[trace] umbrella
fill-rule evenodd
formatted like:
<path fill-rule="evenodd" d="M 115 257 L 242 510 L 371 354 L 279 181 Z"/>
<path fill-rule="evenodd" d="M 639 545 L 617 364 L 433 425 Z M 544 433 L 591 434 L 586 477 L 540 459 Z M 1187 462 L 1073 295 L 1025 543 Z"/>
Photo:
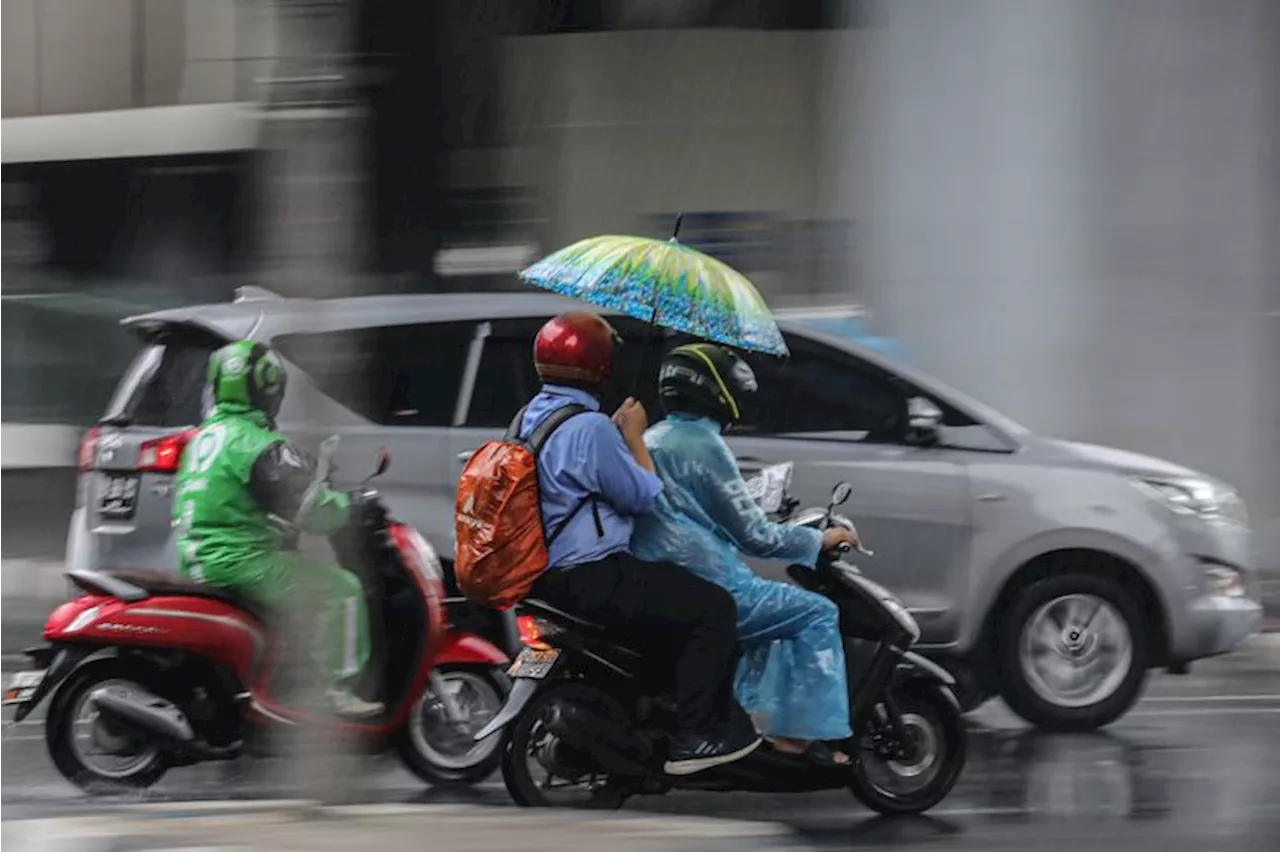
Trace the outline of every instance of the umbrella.
<path fill-rule="evenodd" d="M 523 279 L 536 286 L 648 322 L 734 347 L 786 357 L 789 353 L 774 318 L 756 288 L 745 276 L 718 260 L 679 243 L 676 238 L 681 220 L 677 217 L 675 233 L 669 240 L 607 235 L 588 238 L 557 251 L 519 273 Z"/>

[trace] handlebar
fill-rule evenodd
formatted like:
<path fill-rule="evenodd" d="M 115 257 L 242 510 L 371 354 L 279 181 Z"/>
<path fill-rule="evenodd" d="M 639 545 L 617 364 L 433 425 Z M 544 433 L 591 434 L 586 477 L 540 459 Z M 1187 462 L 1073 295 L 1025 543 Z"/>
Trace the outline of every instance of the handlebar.
<path fill-rule="evenodd" d="M 793 465 L 788 462 L 780 465 L 772 465 L 747 481 L 748 491 L 762 508 L 779 522 L 784 523 L 790 522 L 822 531 L 838 525 L 850 531 L 860 541 L 855 545 L 841 544 L 829 555 L 835 558 L 855 551 L 864 556 L 874 556 L 874 552 L 862 544 L 856 528 L 851 520 L 835 513 L 835 508 L 845 502 L 851 494 L 852 488 L 848 482 L 839 482 L 833 490 L 831 502 L 824 508 L 805 509 L 793 520 L 794 515 L 800 502 L 788 493 Z"/>
<path fill-rule="evenodd" d="M 352 516 L 356 521 L 373 525 L 379 525 L 383 523 L 389 514 L 387 507 L 378 491 L 367 486 L 362 487 L 349 492 L 352 510 Z"/>
<path fill-rule="evenodd" d="M 798 525 L 809 526 L 820 531 L 824 531 L 834 526 L 840 526 L 852 532 L 858 539 L 858 545 L 841 544 L 834 550 L 834 555 L 839 556 L 854 552 L 870 557 L 874 556 L 874 551 L 864 546 L 853 521 L 846 517 L 835 513 L 829 509 L 822 509 L 815 507 L 802 511 L 794 522 Z M 784 522 L 791 520 L 791 510 L 779 519 Z M 788 501 L 793 507 L 798 502 L 788 497 Z"/>

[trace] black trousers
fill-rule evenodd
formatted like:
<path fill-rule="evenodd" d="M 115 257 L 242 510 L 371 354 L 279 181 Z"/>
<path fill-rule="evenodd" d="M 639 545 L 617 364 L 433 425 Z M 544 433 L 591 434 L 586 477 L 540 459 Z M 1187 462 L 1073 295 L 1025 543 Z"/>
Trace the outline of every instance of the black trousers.
<path fill-rule="evenodd" d="M 562 610 L 608 627 L 620 639 L 628 639 L 647 654 L 663 654 L 673 662 L 679 734 L 711 734 L 723 727 L 738 709 L 733 693 L 733 668 L 737 653 L 736 605 L 730 593 L 674 564 L 642 562 L 629 554 L 619 553 L 597 562 L 549 571 L 536 582 L 531 594 Z"/>

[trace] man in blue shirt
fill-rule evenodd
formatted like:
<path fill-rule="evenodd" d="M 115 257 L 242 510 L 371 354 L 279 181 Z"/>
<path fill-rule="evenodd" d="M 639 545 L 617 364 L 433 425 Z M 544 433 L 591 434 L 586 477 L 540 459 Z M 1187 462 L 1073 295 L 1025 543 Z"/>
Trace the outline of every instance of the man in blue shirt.
<path fill-rule="evenodd" d="M 573 403 L 587 410 L 565 421 L 545 442 L 537 464 L 543 528 L 556 534 L 549 547 L 549 570 L 534 584 L 532 595 L 570 613 L 601 624 L 655 653 L 670 656 L 675 662 L 677 730 L 664 770 L 671 775 L 688 775 L 747 756 L 761 740 L 733 698 L 732 675 L 737 642 L 735 604 L 728 592 L 671 563 L 643 563 L 629 553 L 634 517 L 651 512 L 663 487 L 642 438 L 648 422 L 642 405 L 629 398 L 611 418 L 600 412 L 599 396 L 610 375 L 615 334 L 606 321 L 591 313 L 568 313 L 552 319 L 537 334 L 533 356 L 543 387 L 525 409 L 519 435 L 526 438 L 551 412 Z"/>

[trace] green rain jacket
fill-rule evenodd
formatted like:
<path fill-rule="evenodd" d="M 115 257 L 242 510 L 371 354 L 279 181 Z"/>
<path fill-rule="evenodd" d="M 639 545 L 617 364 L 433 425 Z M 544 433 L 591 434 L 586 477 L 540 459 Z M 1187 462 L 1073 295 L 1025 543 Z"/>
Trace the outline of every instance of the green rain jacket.
<path fill-rule="evenodd" d="M 266 414 L 245 404 L 219 402 L 184 452 L 174 500 L 173 524 L 178 530 L 179 570 L 190 579 L 220 585 L 249 585 L 266 578 L 256 577 L 284 547 L 290 523 L 307 533 L 326 534 L 341 527 L 347 521 L 350 506 L 348 496 L 321 483 L 313 485 L 309 468 L 285 437 L 274 431 Z M 305 516 L 294 518 L 310 490 L 319 488 Z"/>

